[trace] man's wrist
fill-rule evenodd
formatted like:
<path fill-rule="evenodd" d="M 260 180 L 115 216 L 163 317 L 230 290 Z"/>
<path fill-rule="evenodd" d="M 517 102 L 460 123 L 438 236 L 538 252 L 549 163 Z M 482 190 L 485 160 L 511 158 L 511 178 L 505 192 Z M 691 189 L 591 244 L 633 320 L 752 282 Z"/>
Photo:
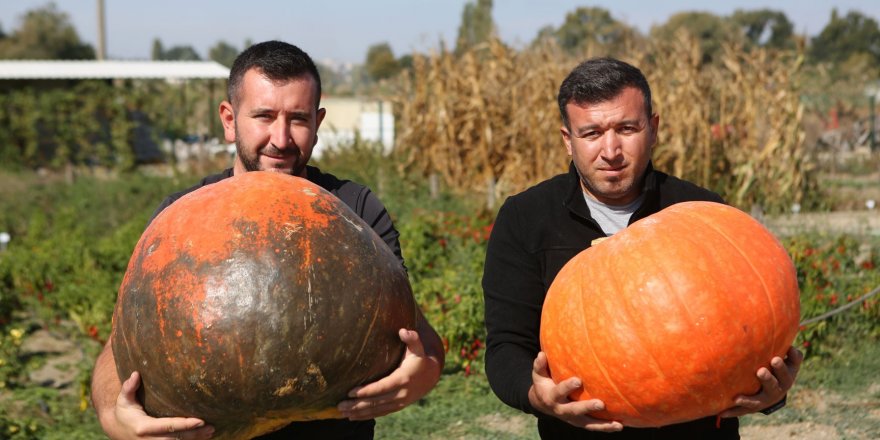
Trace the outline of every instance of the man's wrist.
<path fill-rule="evenodd" d="M 759 411 L 760 412 L 765 415 L 769 415 L 778 410 L 783 408 L 786 405 L 787 395 L 786 395 L 778 402 L 774 404 L 769 407 Z"/>

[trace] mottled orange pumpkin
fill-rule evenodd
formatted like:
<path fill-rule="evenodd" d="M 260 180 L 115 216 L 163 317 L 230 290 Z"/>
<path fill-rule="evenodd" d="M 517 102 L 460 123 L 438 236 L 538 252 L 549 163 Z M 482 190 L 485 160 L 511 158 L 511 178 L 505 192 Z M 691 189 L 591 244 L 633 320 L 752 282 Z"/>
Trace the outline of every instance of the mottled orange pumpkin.
<path fill-rule="evenodd" d="M 542 349 L 547 355 L 552 377 L 557 382 L 575 376 L 582 379 L 583 389 L 572 394 L 573 400 L 602 399 L 607 408 L 596 416 L 634 427 L 657 427 L 713 415 L 733 406 L 735 395 L 756 393 L 761 388 L 755 373 L 775 356 L 784 355 L 798 331 L 799 295 L 795 268 L 785 249 L 760 223 L 735 208 L 712 202 L 688 202 L 675 205 L 635 223 L 615 235 L 583 251 L 565 265 L 550 287 L 543 307 L 540 336 Z"/>
<path fill-rule="evenodd" d="M 335 417 L 337 405 L 353 387 L 383 377 L 398 365 L 405 347 L 398 337 L 399 328 L 415 328 L 416 308 L 405 270 L 385 243 L 353 211 L 327 191 L 303 179 L 270 172 L 250 172 L 201 188 L 179 199 L 154 219 L 137 244 L 118 294 L 112 343 L 120 379 L 126 379 L 134 369 L 142 373 L 145 410 L 153 416 L 189 416 L 201 418 L 216 427 L 215 438 L 248 438 L 280 428 L 291 421 Z"/>

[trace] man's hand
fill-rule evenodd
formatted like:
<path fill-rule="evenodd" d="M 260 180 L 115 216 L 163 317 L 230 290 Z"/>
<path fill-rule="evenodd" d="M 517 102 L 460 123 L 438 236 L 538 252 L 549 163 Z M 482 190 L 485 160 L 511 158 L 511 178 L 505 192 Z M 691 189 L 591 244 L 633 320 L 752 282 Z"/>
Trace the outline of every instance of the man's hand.
<path fill-rule="evenodd" d="M 115 369 L 115 357 L 109 340 L 96 360 L 92 377 L 91 398 L 102 428 L 108 437 L 114 440 L 137 439 L 208 439 L 213 434 L 214 428 L 206 425 L 202 420 L 191 418 L 153 418 L 146 414 L 141 403 L 137 400 L 136 393 L 140 385 L 140 376 L 136 371 L 122 384 Z"/>
<path fill-rule="evenodd" d="M 352 399 L 341 402 L 337 407 L 343 417 L 353 420 L 366 420 L 382 416 L 400 410 L 419 399 L 430 391 L 439 380 L 442 368 L 442 353 L 439 360 L 437 356 L 427 355 L 419 333 L 413 330 L 401 329 L 398 336 L 406 345 L 406 351 L 399 367 L 386 377 L 370 384 L 355 388 L 348 393 Z"/>
<path fill-rule="evenodd" d="M 740 395 L 734 400 L 735 406 L 721 413 L 721 417 L 736 417 L 755 412 L 765 409 L 782 400 L 794 383 L 803 359 L 803 354 L 792 346 L 788 350 L 784 359 L 777 356 L 770 361 L 772 372 L 764 366 L 758 369 L 757 376 L 761 384 L 761 390 L 756 394 L 748 396 Z"/>
<path fill-rule="evenodd" d="M 546 353 L 540 352 L 534 361 L 532 374 L 533 384 L 529 391 L 529 401 L 535 409 L 564 421 L 572 425 L 592 431 L 609 432 L 615 432 L 624 429 L 620 422 L 599 419 L 589 416 L 591 412 L 604 410 L 604 404 L 601 400 L 595 399 L 584 401 L 573 401 L 567 396 L 582 386 L 580 379 L 575 377 L 570 378 L 557 384 L 550 377 Z"/>
<path fill-rule="evenodd" d="M 214 431 L 213 427 L 205 425 L 204 421 L 194 418 L 153 418 L 146 413 L 136 397 L 136 392 L 140 384 L 140 378 L 138 372 L 133 372 L 131 376 L 123 383 L 113 411 L 113 416 L 115 423 L 110 429 L 104 428 L 112 439 L 137 439 L 141 438 L 152 439 L 207 439 L 211 437 Z"/>

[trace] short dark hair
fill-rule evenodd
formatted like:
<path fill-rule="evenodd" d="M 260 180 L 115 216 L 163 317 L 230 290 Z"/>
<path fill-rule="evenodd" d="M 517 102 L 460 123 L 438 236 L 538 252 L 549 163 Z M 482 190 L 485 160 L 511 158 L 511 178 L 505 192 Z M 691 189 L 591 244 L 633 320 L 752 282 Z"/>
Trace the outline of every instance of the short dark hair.
<path fill-rule="evenodd" d="M 612 58 L 605 57 L 590 59 L 583 62 L 573 69 L 561 84 L 557 99 L 563 123 L 566 127 L 570 129 L 566 106 L 571 102 L 578 104 L 601 103 L 612 99 L 619 95 L 625 87 L 633 87 L 638 89 L 642 92 L 644 99 L 644 106 L 649 119 L 653 114 L 651 100 L 651 91 L 646 78 L 639 69 L 625 62 Z"/>
<path fill-rule="evenodd" d="M 242 81 L 247 71 L 254 68 L 259 69 L 261 74 L 273 81 L 287 81 L 311 75 L 315 79 L 317 90 L 316 107 L 319 107 L 321 92 L 321 79 L 315 64 L 308 54 L 296 46 L 288 43 L 273 40 L 254 44 L 239 54 L 233 63 L 231 68 L 227 86 L 227 100 L 236 108 Z"/>

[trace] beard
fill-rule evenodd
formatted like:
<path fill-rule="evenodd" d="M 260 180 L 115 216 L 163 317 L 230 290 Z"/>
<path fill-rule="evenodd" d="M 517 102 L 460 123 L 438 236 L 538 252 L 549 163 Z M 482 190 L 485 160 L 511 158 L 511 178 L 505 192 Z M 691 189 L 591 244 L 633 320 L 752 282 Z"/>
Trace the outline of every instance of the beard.
<path fill-rule="evenodd" d="M 236 137 L 236 153 L 238 156 L 240 161 L 244 167 L 246 171 L 250 172 L 253 171 L 261 171 L 262 167 L 259 162 L 259 156 L 250 156 L 246 154 L 241 146 L 240 138 Z"/>
<path fill-rule="evenodd" d="M 631 194 L 634 190 L 636 182 L 632 179 L 616 179 L 608 181 L 592 181 L 582 178 L 582 186 L 587 189 L 594 198 L 615 199 Z"/>
<path fill-rule="evenodd" d="M 593 174 L 582 173 L 576 163 L 575 167 L 581 183 L 581 188 L 586 191 L 595 199 L 607 204 L 615 205 L 620 199 L 629 200 L 633 199 L 641 193 L 641 186 L 643 185 L 646 166 L 640 171 L 628 175 L 611 177 L 604 177 L 595 173 Z"/>
<path fill-rule="evenodd" d="M 266 154 L 275 157 L 288 157 L 301 155 L 298 148 L 293 148 L 282 150 L 270 144 L 257 149 L 243 148 L 241 139 L 238 135 L 238 130 L 236 130 L 236 137 L 235 141 L 237 154 L 241 163 L 246 171 L 274 171 L 296 176 L 299 175 L 303 167 L 299 166 L 299 161 L 295 161 L 291 168 L 273 168 L 270 170 L 266 170 L 260 160 L 260 154 Z"/>

